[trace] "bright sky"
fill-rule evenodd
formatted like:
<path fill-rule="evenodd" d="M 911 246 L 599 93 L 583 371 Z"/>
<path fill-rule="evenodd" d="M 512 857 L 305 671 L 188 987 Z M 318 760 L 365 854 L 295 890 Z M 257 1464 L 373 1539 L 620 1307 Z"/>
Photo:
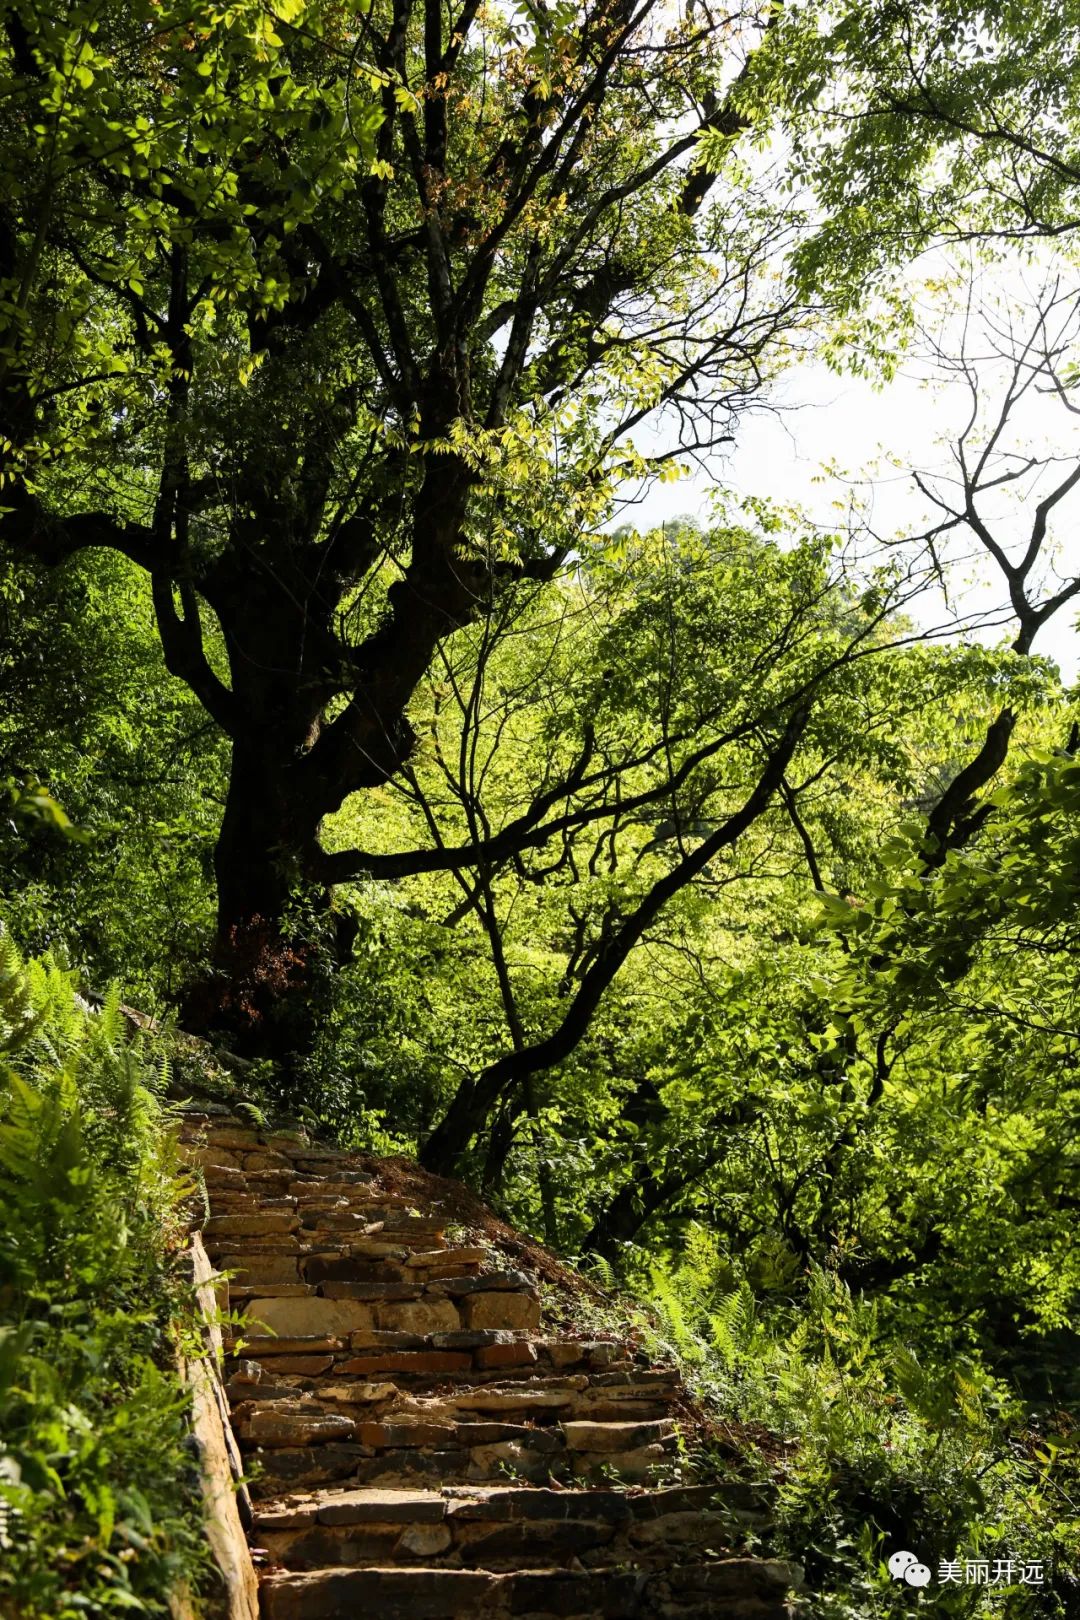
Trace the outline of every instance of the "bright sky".
<path fill-rule="evenodd" d="M 787 374 L 773 394 L 774 409 L 743 420 L 734 450 L 717 469 L 717 477 L 733 491 L 797 505 L 817 524 L 839 528 L 854 486 L 872 501 L 872 529 L 890 538 L 922 529 L 931 520 L 932 504 L 916 489 L 908 469 L 948 474 L 951 446 L 963 427 L 971 403 L 965 386 L 955 381 L 926 386 L 927 364 L 915 361 L 883 389 L 861 379 L 838 376 L 821 364 L 806 364 Z M 994 530 L 1014 547 L 1029 534 L 1035 502 L 1080 459 L 1080 419 L 1042 386 L 1032 390 L 1014 418 L 1015 427 L 1002 444 L 1029 457 L 1061 456 L 1036 485 L 1017 485 L 1017 498 L 986 497 L 983 510 L 994 519 Z M 679 483 L 658 486 L 628 516 L 641 528 L 684 513 L 708 522 L 709 480 L 697 473 Z M 1070 601 L 1041 631 L 1034 650 L 1056 660 L 1067 682 L 1080 675 L 1080 607 Z M 1080 487 L 1057 508 L 1050 530 L 1057 582 L 1080 573 Z M 993 319 L 1015 319 L 1020 329 L 1031 330 L 1032 289 L 1025 274 L 1013 269 L 1001 283 L 1007 298 Z M 979 562 L 978 576 L 961 599 L 964 609 L 995 608 L 1007 600 L 1000 574 Z M 984 330 L 977 329 L 968 346 L 979 359 L 986 400 L 997 402 L 1007 381 L 1006 367 L 990 358 Z M 959 351 L 960 299 L 945 335 L 947 347 Z M 941 622 L 941 599 L 925 607 L 926 621 Z M 1002 638 L 1003 630 L 983 634 L 991 643 Z"/>

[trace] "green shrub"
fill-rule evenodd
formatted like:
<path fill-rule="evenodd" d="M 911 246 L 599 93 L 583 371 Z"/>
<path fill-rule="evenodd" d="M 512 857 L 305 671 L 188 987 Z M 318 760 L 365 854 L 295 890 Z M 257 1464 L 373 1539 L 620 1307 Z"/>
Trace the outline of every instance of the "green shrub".
<path fill-rule="evenodd" d="M 760 1303 L 745 1280 L 728 1293 L 713 1293 L 690 1265 L 672 1274 L 654 1266 L 649 1290 L 662 1341 L 684 1361 L 691 1384 L 761 1476 L 774 1482 L 775 1504 L 765 1548 L 804 1567 L 807 1587 L 801 1608 L 816 1620 L 878 1620 L 911 1612 L 913 1592 L 887 1574 L 886 1559 L 905 1548 L 931 1566 L 936 1580 L 926 1594 L 936 1614 L 960 1620 L 1071 1620 L 1080 1610 L 1080 1437 L 1066 1413 L 1028 1410 L 1010 1387 L 972 1358 L 921 1358 L 882 1327 L 876 1304 L 853 1295 L 832 1273 L 815 1270 L 799 1306 Z M 1046 1580 L 1040 1585 L 938 1584 L 940 1561 L 1042 1561 Z M 727 1471 L 731 1462 L 725 1453 L 699 1460 Z"/>
<path fill-rule="evenodd" d="M 97 1015 L 79 1004 L 70 978 L 47 960 L 22 966 L 9 940 L 0 934 L 0 1369 L 0 1614 L 7 1620 L 65 1620 L 122 1613 L 165 1614 L 168 1593 L 183 1581 L 197 1581 L 203 1560 L 198 1478 L 188 1436 L 186 1395 L 174 1366 L 174 1336 L 186 1303 L 176 1264 L 181 1233 L 176 1214 L 180 1184 L 152 1073 L 135 1044 L 127 1042 L 115 995 Z"/>

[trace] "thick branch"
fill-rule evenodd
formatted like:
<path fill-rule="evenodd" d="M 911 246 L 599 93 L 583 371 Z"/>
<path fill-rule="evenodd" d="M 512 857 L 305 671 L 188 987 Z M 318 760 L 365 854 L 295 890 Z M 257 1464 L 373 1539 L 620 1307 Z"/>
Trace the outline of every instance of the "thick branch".
<path fill-rule="evenodd" d="M 980 822 L 971 814 L 974 795 L 994 777 L 1005 760 L 1017 716 L 1010 708 L 1004 708 L 990 725 L 980 750 L 958 774 L 928 816 L 927 829 L 936 845 L 927 863 L 932 868 L 942 864 L 949 848 L 963 843 Z"/>
<path fill-rule="evenodd" d="M 615 1263 L 624 1245 L 632 1241 L 646 1224 L 665 1207 L 696 1184 L 727 1157 L 730 1150 L 729 1132 L 754 1117 L 754 1105 L 745 1100 L 709 1122 L 710 1134 L 721 1137 L 713 1149 L 701 1158 L 682 1157 L 664 1176 L 658 1176 L 651 1165 L 635 1154 L 632 1178 L 623 1184 L 580 1243 L 583 1253 L 599 1254 Z"/>
<path fill-rule="evenodd" d="M 763 814 L 781 782 L 810 716 L 808 702 L 794 709 L 781 737 L 769 756 L 756 785 L 744 804 L 670 871 L 657 881 L 627 919 L 613 931 L 585 975 L 561 1023 L 549 1036 L 519 1052 L 512 1052 L 487 1067 L 475 1082 L 463 1083 L 445 1119 L 427 1142 L 421 1158 L 428 1167 L 448 1168 L 453 1165 L 506 1086 L 563 1061 L 584 1037 L 603 996 L 631 952 L 671 899 L 689 885 L 723 849 L 730 847 Z"/>
<path fill-rule="evenodd" d="M 49 512 L 35 497 L 18 488 L 4 490 L 11 509 L 0 520 L 0 533 L 5 541 L 50 566 L 57 565 L 81 550 L 99 548 L 117 551 L 144 569 L 151 570 L 160 562 L 154 546 L 152 530 L 148 526 L 121 522 L 107 512 L 89 512 L 64 518 Z"/>
<path fill-rule="evenodd" d="M 542 820 L 550 809 L 585 785 L 584 770 L 592 754 L 592 734 L 590 730 L 582 756 L 563 782 L 537 797 L 527 811 L 490 839 L 456 846 L 378 854 L 352 850 L 323 854 L 316 861 L 311 875 L 327 882 L 339 882 L 361 875 L 390 880 L 437 871 L 455 870 L 482 864 L 494 866 L 529 849 L 540 848 L 553 837 L 610 816 L 612 807 L 606 802 L 579 807 L 547 823 Z M 754 729 L 752 722 L 746 722 L 697 749 L 671 774 L 655 786 L 620 802 L 620 810 L 625 816 L 663 800 L 681 786 L 698 766 Z M 626 764 L 610 772 L 617 779 Z"/>
<path fill-rule="evenodd" d="M 230 735 L 235 735 L 235 706 L 232 694 L 213 671 L 206 657 L 203 641 L 196 593 L 189 583 L 180 586 L 183 615 L 178 614 L 173 596 L 173 581 L 163 571 L 154 571 L 151 579 L 153 603 L 165 664 L 170 673 L 185 681 L 215 721 Z"/>

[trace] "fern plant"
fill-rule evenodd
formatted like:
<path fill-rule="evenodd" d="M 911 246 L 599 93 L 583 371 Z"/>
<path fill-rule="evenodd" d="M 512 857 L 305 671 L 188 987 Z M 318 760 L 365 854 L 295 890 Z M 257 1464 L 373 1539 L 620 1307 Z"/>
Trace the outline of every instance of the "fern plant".
<path fill-rule="evenodd" d="M 70 975 L 48 960 L 23 964 L 8 939 L 0 935 L 0 1205 L 5 1213 L 0 1234 L 0 1613 L 26 1620 L 73 1620 L 126 1608 L 164 1616 L 173 1586 L 197 1579 L 204 1562 L 198 1486 L 187 1445 L 187 1395 L 173 1367 L 170 1323 L 184 1308 L 175 1263 L 179 1182 L 153 1069 L 129 1040 L 115 991 L 96 1014 L 79 1002 Z"/>

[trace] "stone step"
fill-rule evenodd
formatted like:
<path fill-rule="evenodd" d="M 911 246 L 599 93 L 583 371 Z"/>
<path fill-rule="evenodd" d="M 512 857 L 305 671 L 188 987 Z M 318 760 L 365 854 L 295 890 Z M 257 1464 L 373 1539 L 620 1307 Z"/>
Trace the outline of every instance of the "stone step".
<path fill-rule="evenodd" d="M 374 1451 L 356 1441 L 247 1451 L 258 1456 L 260 1471 L 251 1493 L 262 1500 L 297 1490 L 310 1491 L 338 1484 L 408 1488 L 505 1481 L 507 1477 L 546 1487 L 553 1479 L 568 1483 L 590 1477 L 582 1459 L 570 1459 L 561 1436 L 551 1430 L 534 1430 L 518 1425 L 512 1437 L 480 1441 L 478 1436 L 460 1435 L 460 1443 L 437 1448 L 409 1446 Z M 655 1483 L 657 1458 L 650 1458 L 633 1483 Z M 619 1473 L 610 1466 L 592 1475 L 597 1482 L 608 1482 Z"/>
<path fill-rule="evenodd" d="M 267 1402 L 267 1415 L 258 1422 L 257 1433 L 241 1429 L 240 1448 L 259 1461 L 259 1477 L 252 1490 L 261 1498 L 270 1498 L 298 1490 L 310 1491 L 341 1483 L 409 1488 L 470 1483 L 502 1482 L 509 1478 L 535 1485 L 621 1482 L 655 1487 L 676 1461 L 671 1440 L 657 1440 L 628 1451 L 571 1449 L 561 1428 L 535 1428 L 525 1424 L 444 1425 L 403 1419 L 401 1414 L 377 1407 L 369 1418 L 361 1408 L 325 1414 L 327 1421 L 321 1425 L 314 1413 L 299 1427 L 288 1417 L 274 1422 Z M 679 1474 L 689 1482 L 694 1476 L 685 1463 L 679 1463 Z"/>
<path fill-rule="evenodd" d="M 699 1549 L 725 1543 L 724 1515 L 700 1512 L 638 1526 L 616 1523 L 602 1517 L 534 1518 L 494 1523 L 483 1521 L 456 1523 L 452 1518 L 436 1523 L 334 1520 L 297 1530 L 259 1532 L 259 1542 L 273 1563 L 295 1569 L 314 1569 L 335 1566 L 360 1567 L 391 1564 L 514 1570 L 564 1565 L 574 1558 L 587 1566 L 613 1562 L 625 1567 L 652 1568 L 668 1559 L 672 1545 Z"/>
<path fill-rule="evenodd" d="M 419 1264 L 419 1252 L 407 1253 L 400 1263 L 383 1256 L 366 1258 L 334 1248 L 325 1248 L 304 1257 L 302 1262 L 305 1278 L 313 1282 L 351 1285 L 390 1280 L 416 1287 L 423 1287 L 425 1279 L 419 1274 L 426 1268 Z M 465 1267 L 475 1264 L 471 1259 L 455 1259 L 455 1249 L 449 1248 L 440 1252 L 440 1265 L 456 1264 Z M 472 1251 L 461 1251 L 471 1256 Z M 430 1251 L 423 1251 L 425 1257 Z"/>
<path fill-rule="evenodd" d="M 536 1286 L 519 1272 L 480 1271 L 475 1250 L 459 1250 L 448 1246 L 434 1262 L 431 1251 L 413 1252 L 407 1246 L 384 1238 L 382 1234 L 367 1238 L 335 1234 L 325 1239 L 311 1240 L 285 1219 L 272 1229 L 232 1231 L 233 1222 L 239 1219 L 254 1225 L 254 1217 L 221 1217 L 222 1226 L 204 1236 L 206 1248 L 224 1270 L 226 1257 L 241 1265 L 274 1255 L 293 1255 L 306 1281 L 320 1283 L 362 1283 L 389 1279 L 423 1289 L 433 1296 L 463 1300 L 473 1295 L 499 1293 L 509 1296 L 502 1308 L 514 1312 L 513 1296 L 519 1295 L 538 1303 L 539 1297 Z M 435 1277 L 432 1273 L 447 1268 L 468 1274 Z"/>
<path fill-rule="evenodd" d="M 211 1170 L 224 1169 L 227 1173 L 219 1178 L 221 1185 L 213 1188 L 215 1217 L 247 1215 L 254 1217 L 289 1213 L 300 1218 L 304 1225 L 336 1229 L 409 1234 L 432 1239 L 427 1246 L 436 1260 L 442 1260 L 439 1238 L 447 1229 L 446 1222 L 420 1216 L 394 1202 L 390 1195 L 373 1190 L 362 1199 L 344 1192 L 296 1195 L 295 1184 L 279 1184 L 272 1180 L 256 1186 L 248 1185 L 243 1175 L 228 1167 L 211 1166 Z M 481 1260 L 487 1257 L 487 1250 L 468 1250 Z M 213 1236 L 213 1219 L 206 1229 Z"/>
<path fill-rule="evenodd" d="M 325 1176 L 293 1177 L 288 1186 L 289 1194 L 296 1197 L 332 1197 L 342 1196 L 362 1202 L 375 1185 L 373 1177 L 364 1172 L 331 1169 Z M 409 1201 L 400 1195 L 379 1191 L 378 1198 L 389 1206 L 404 1207 L 409 1206 Z"/>
<path fill-rule="evenodd" d="M 297 1491 L 307 1493 L 334 1485 L 371 1486 L 412 1489 L 469 1480 L 470 1452 L 458 1448 L 444 1452 L 404 1451 L 374 1455 L 354 1441 L 313 1447 L 275 1448 L 247 1453 L 259 1463 L 250 1488 L 255 1500 L 271 1499 Z"/>
<path fill-rule="evenodd" d="M 242 1450 L 271 1447 L 293 1448 L 319 1445 L 351 1440 L 356 1432 L 356 1420 L 346 1415 L 328 1412 L 317 1403 L 285 1399 L 271 1402 L 243 1402 L 233 1409 L 233 1427 Z"/>
<path fill-rule="evenodd" d="M 261 1335 L 244 1331 L 242 1337 L 244 1359 L 261 1360 L 269 1357 L 326 1352 L 341 1354 L 348 1352 L 349 1342 L 348 1334 L 340 1336 L 323 1332 Z"/>
<path fill-rule="evenodd" d="M 251 1274 L 240 1267 L 228 1283 L 229 1300 L 238 1304 L 241 1312 L 253 1298 L 294 1298 L 315 1297 L 319 1291 L 315 1287 L 295 1281 L 275 1282 L 264 1280 L 251 1280 Z"/>
<path fill-rule="evenodd" d="M 761 1529 L 763 1505 L 745 1485 L 694 1486 L 674 1418 L 684 1407 L 677 1369 L 656 1364 L 632 1342 L 542 1333 L 540 1291 L 535 1279 L 497 1248 L 449 1238 L 445 1206 L 389 1191 L 354 1156 L 233 1117 L 184 1123 L 211 1208 L 192 1200 L 192 1225 L 201 1225 L 234 1309 L 225 1385 L 246 1467 L 252 1467 L 263 1620 L 469 1620 L 721 1620 L 781 1620 L 789 1571 L 725 1553 L 736 1528 Z"/>
<path fill-rule="evenodd" d="M 426 1348 L 435 1353 L 469 1353 L 481 1377 L 488 1372 L 505 1394 L 507 1377 L 519 1376 L 522 1382 L 547 1369 L 538 1358 L 538 1348 L 530 1341 L 496 1329 L 476 1332 L 438 1333 L 424 1336 L 390 1332 L 352 1333 L 351 1348 L 343 1348 L 345 1341 L 313 1335 L 296 1338 L 268 1338 L 258 1335 L 245 1341 L 240 1363 L 247 1371 L 240 1383 L 282 1380 L 283 1375 L 307 1380 L 322 1374 L 335 1383 L 316 1389 L 316 1399 L 352 1400 L 347 1391 L 365 1380 L 339 1371 L 351 1359 L 358 1359 L 365 1349 L 376 1348 L 396 1356 L 398 1349 Z M 597 1388 L 588 1379 L 568 1397 L 570 1415 L 581 1417 L 608 1416 L 611 1422 L 666 1415 L 670 1401 L 649 1399 L 649 1387 Z M 315 1372 L 305 1366 L 294 1373 L 283 1374 L 282 1362 L 299 1358 L 320 1358 Z M 464 1389 L 474 1393 L 477 1370 L 459 1374 Z M 402 1400 L 427 1400 L 422 1391 L 402 1388 Z M 236 1357 L 230 1364 L 230 1381 L 236 1374 Z M 610 1401 L 614 1395 L 631 1397 Z M 460 1416 L 460 1409 L 454 1408 L 453 1417 Z"/>
<path fill-rule="evenodd" d="M 247 1316 L 257 1336 L 266 1339 L 265 1327 L 289 1338 L 320 1333 L 343 1337 L 360 1357 L 410 1352 L 409 1362 L 394 1361 L 395 1368 L 421 1376 L 453 1369 L 468 1371 L 473 1367 L 476 1353 L 467 1345 L 477 1331 L 463 1327 L 460 1314 L 446 1301 L 378 1294 L 362 1300 L 336 1295 L 324 1296 L 312 1290 L 297 1303 L 276 1301 L 268 1290 L 266 1299 L 255 1294 L 246 1303 Z M 481 1355 L 478 1366 L 523 1365 L 536 1359 L 523 1353 L 499 1356 Z M 458 1359 L 448 1363 L 441 1353 L 449 1349 L 458 1353 Z M 339 1369 L 355 1374 L 366 1374 L 366 1366 L 344 1368 Z M 481 1330 L 509 1334 L 512 1330 Z"/>
<path fill-rule="evenodd" d="M 387 1292 L 376 1285 L 342 1294 L 338 1289 L 298 1297 L 263 1295 L 245 1285 L 263 1279 L 276 1284 L 311 1281 L 310 1272 L 292 1267 L 287 1253 L 262 1254 L 254 1268 L 241 1264 L 224 1268 L 234 1273 L 246 1292 L 246 1315 L 263 1326 L 258 1331 L 293 1337 L 315 1334 L 340 1336 L 379 1329 L 426 1334 L 497 1330 L 522 1332 L 539 1326 L 540 1302 L 528 1295 L 481 1291 L 459 1298 L 429 1288 L 417 1293 Z M 231 1254 L 229 1260 L 243 1260 Z"/>
<path fill-rule="evenodd" d="M 237 1154 L 273 1154 L 320 1166 L 341 1165 L 350 1169 L 357 1168 L 348 1163 L 349 1155 L 342 1150 L 314 1143 L 300 1133 L 267 1131 L 240 1121 L 200 1121 L 189 1118 L 181 1124 L 180 1139 L 184 1144 L 195 1147 L 206 1147 Z"/>
<path fill-rule="evenodd" d="M 442 1246 L 427 1233 L 413 1235 L 408 1228 L 389 1225 L 379 1218 L 382 1206 L 373 1207 L 371 1214 L 351 1212 L 347 1221 L 343 1211 L 337 1225 L 323 1223 L 335 1220 L 334 1213 L 308 1215 L 293 1200 L 276 1198 L 242 1201 L 239 1193 L 230 1193 L 228 1202 L 221 1205 L 213 1226 L 203 1234 L 205 1239 L 215 1240 L 221 1229 L 236 1236 L 244 1246 L 256 1245 L 282 1231 L 297 1235 L 299 1246 L 309 1252 L 342 1259 L 369 1251 L 379 1260 L 388 1259 L 387 1251 L 403 1251 L 399 1264 L 421 1269 L 452 1264 L 481 1265 L 475 1248 L 443 1242 Z M 248 1227 L 231 1223 L 247 1219 Z M 231 1225 L 218 1227 L 228 1219 Z"/>
<path fill-rule="evenodd" d="M 204 1226 L 204 1239 L 214 1239 L 229 1237 L 234 1239 L 249 1238 L 267 1238 L 296 1233 L 300 1228 L 300 1220 L 290 1203 L 289 1208 L 280 1211 L 230 1212 L 211 1216 Z"/>
<path fill-rule="evenodd" d="M 544 1568 L 576 1558 L 584 1564 L 616 1563 L 622 1566 L 653 1567 L 668 1560 L 670 1547 L 722 1549 L 733 1516 L 750 1523 L 755 1504 L 747 1488 L 710 1486 L 630 1493 L 616 1489 L 564 1490 L 499 1486 L 484 1488 L 449 1487 L 442 1490 L 345 1489 L 261 1504 L 255 1512 L 255 1535 L 272 1562 L 305 1569 L 344 1565 L 421 1564 L 492 1569 Z"/>
<path fill-rule="evenodd" d="M 408 1253 L 401 1262 L 386 1258 L 328 1255 L 320 1245 L 314 1252 L 295 1233 L 281 1232 L 254 1239 L 227 1234 L 205 1240 L 207 1250 L 219 1270 L 230 1273 L 232 1282 L 239 1284 L 262 1277 L 271 1282 L 303 1282 L 328 1297 L 363 1299 L 385 1297 L 416 1298 L 427 1291 L 434 1298 L 449 1298 L 442 1287 L 436 1292 L 434 1285 L 478 1276 L 476 1263 L 470 1260 L 458 1262 L 452 1258 L 455 1251 L 447 1250 L 447 1262 L 439 1266 L 412 1267 Z"/>
<path fill-rule="evenodd" d="M 657 1575 L 616 1569 L 577 1572 L 555 1568 L 506 1573 L 424 1567 L 413 1568 L 326 1569 L 265 1575 L 260 1590 L 262 1620 L 352 1620 L 367 1613 L 381 1620 L 537 1620 L 558 1616 L 562 1620 L 694 1620 L 727 1616 L 744 1620 L 787 1620 L 786 1594 L 793 1572 L 785 1565 L 759 1560 L 734 1558 Z"/>
<path fill-rule="evenodd" d="M 424 1240 L 419 1247 L 429 1250 L 438 1250 L 446 1246 L 441 1241 L 446 1225 L 388 1210 L 383 1204 L 373 1204 L 367 1207 L 354 1201 L 344 1202 L 294 1200 L 299 1224 L 301 1219 L 305 1228 L 368 1236 L 382 1236 L 389 1240 L 402 1243 L 419 1238 Z"/>
<path fill-rule="evenodd" d="M 520 1442 L 528 1448 L 565 1449 L 574 1472 L 609 1462 L 619 1466 L 629 1457 L 637 1474 L 639 1461 L 667 1456 L 674 1448 L 676 1434 L 671 1418 L 606 1421 L 558 1414 L 561 1421 L 537 1424 L 533 1413 L 503 1413 L 494 1419 L 428 1402 L 409 1401 L 391 1379 L 327 1381 L 330 1369 L 306 1377 L 260 1370 L 259 1382 L 237 1375 L 227 1385 L 233 1400 L 245 1410 L 237 1419 L 239 1433 L 259 1444 L 259 1426 L 249 1431 L 245 1420 L 252 1410 L 273 1404 L 277 1414 L 278 1445 L 304 1446 L 340 1438 L 357 1439 L 372 1452 L 397 1451 L 404 1447 L 445 1449 L 482 1447 Z M 375 1402 L 380 1403 L 377 1431 L 369 1425 L 350 1434 L 340 1425 L 321 1430 L 316 1442 L 300 1431 L 318 1416 L 357 1418 L 360 1407 L 369 1412 Z M 303 1420 L 296 1430 L 289 1429 L 290 1413 Z M 281 1358 L 292 1366 L 304 1358 Z"/>
<path fill-rule="evenodd" d="M 215 1212 L 222 1214 L 228 1213 L 296 1211 L 296 1200 L 286 1195 L 265 1196 L 261 1193 L 237 1187 L 227 1187 L 215 1191 L 213 1202 Z"/>
<path fill-rule="evenodd" d="M 240 1439 L 264 1445 L 305 1446 L 335 1439 L 355 1438 L 371 1451 L 394 1450 L 404 1447 L 445 1448 L 465 1443 L 480 1444 L 468 1431 L 531 1430 L 536 1407 L 517 1407 L 501 1414 L 502 1421 L 477 1423 L 474 1413 L 452 1401 L 420 1403 L 401 1409 L 399 1392 L 390 1380 L 334 1384 L 321 1383 L 309 1393 L 275 1382 L 275 1397 L 264 1398 L 257 1383 L 234 1410 L 234 1421 Z M 569 1453 L 618 1459 L 653 1446 L 669 1451 L 677 1433 L 671 1418 L 631 1422 L 574 1419 L 559 1411 L 558 1421 L 549 1424 Z M 350 1415 L 354 1406 L 377 1399 L 396 1403 L 399 1409 L 382 1415 L 377 1422 L 362 1423 Z M 541 1416 L 552 1417 L 552 1408 L 542 1408 Z M 271 1426 L 276 1438 L 263 1439 Z"/>
<path fill-rule="evenodd" d="M 653 1381 L 637 1369 L 561 1374 L 540 1359 L 532 1341 L 503 1330 L 453 1331 L 425 1334 L 373 1329 L 321 1334 L 266 1336 L 254 1331 L 230 1358 L 226 1375 L 232 1380 L 238 1362 L 261 1369 L 253 1378 L 329 1379 L 337 1392 L 357 1382 L 384 1382 L 396 1387 L 400 1401 L 442 1423 L 478 1420 L 543 1424 L 571 1421 L 609 1425 L 639 1425 L 669 1418 L 680 1387 L 676 1377 Z M 275 1302 L 258 1301 L 259 1310 Z"/>
<path fill-rule="evenodd" d="M 567 1377 L 546 1376 L 537 1368 L 534 1376 L 460 1386 L 438 1397 L 443 1406 L 461 1413 L 470 1412 L 496 1417 L 511 1413 L 524 1414 L 537 1421 L 551 1421 L 568 1416 L 595 1416 L 597 1406 L 610 1406 L 616 1411 L 613 1418 L 596 1420 L 609 1423 L 636 1420 L 640 1404 L 662 1404 L 667 1411 L 670 1387 L 663 1385 L 625 1385 L 599 1384 L 586 1372 Z"/>
<path fill-rule="evenodd" d="M 752 1513 L 764 1504 L 764 1490 L 738 1479 L 696 1486 L 681 1486 L 645 1491 L 604 1488 L 557 1490 L 507 1485 L 477 1486 L 455 1485 L 436 1490 L 349 1489 L 341 1488 L 265 1501 L 255 1511 L 256 1533 L 307 1528 L 314 1524 L 343 1525 L 370 1522 L 450 1522 L 456 1526 L 480 1523 L 584 1520 L 636 1526 L 702 1514 L 721 1502 L 738 1513 Z"/>
<path fill-rule="evenodd" d="M 526 1273 L 516 1270 L 490 1270 L 475 1278 L 450 1280 L 437 1286 L 438 1290 L 450 1296 L 459 1297 L 486 1291 L 499 1291 L 517 1293 L 532 1298 L 539 1298 L 537 1285 Z"/>

